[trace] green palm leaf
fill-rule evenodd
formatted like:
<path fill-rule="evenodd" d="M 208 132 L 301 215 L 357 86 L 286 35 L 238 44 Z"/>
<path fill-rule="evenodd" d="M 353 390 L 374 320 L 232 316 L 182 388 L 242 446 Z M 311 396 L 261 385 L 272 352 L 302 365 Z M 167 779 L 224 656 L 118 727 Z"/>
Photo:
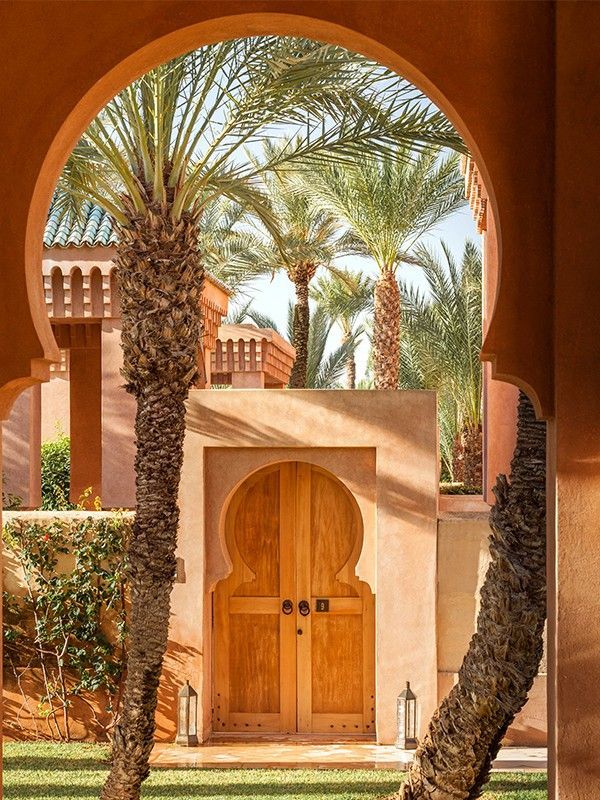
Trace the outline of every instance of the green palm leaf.
<path fill-rule="evenodd" d="M 442 242 L 442 260 L 433 251 L 423 246 L 415 248 L 415 256 L 421 265 L 427 281 L 427 294 L 400 283 L 403 305 L 403 332 L 401 342 L 401 388 L 435 389 L 438 393 L 440 433 L 443 466 L 448 475 L 452 476 L 452 452 L 455 441 L 465 428 L 478 429 L 481 424 L 482 369 L 479 357 L 482 338 L 482 284 L 481 253 L 472 242 L 466 242 L 460 267 L 455 261 L 448 247 Z"/>

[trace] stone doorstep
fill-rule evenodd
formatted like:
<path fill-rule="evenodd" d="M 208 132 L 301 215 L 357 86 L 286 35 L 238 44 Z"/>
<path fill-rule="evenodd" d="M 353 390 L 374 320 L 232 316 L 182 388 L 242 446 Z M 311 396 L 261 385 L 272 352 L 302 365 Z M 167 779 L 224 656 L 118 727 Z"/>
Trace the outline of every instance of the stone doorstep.
<path fill-rule="evenodd" d="M 156 744 L 151 757 L 151 766 L 166 768 L 222 768 L 245 769 L 267 768 L 340 769 L 392 769 L 405 770 L 412 760 L 414 752 L 398 750 L 395 746 L 348 742 L 342 743 L 278 741 L 274 742 L 254 741 L 212 742 L 191 748 L 168 744 Z M 545 771 L 547 767 L 547 748 L 502 747 L 492 771 Z"/>

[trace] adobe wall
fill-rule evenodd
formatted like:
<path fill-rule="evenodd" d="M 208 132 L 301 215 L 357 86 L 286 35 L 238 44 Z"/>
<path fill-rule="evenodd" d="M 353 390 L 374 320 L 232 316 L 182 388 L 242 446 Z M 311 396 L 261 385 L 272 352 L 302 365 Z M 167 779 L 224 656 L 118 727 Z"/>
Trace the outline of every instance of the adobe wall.
<path fill-rule="evenodd" d="M 600 368 L 600 270 L 598 264 L 600 162 L 597 156 L 600 121 L 600 93 L 597 86 L 600 73 L 600 3 L 556 3 L 556 186 L 554 211 L 555 233 L 555 388 L 556 420 L 551 432 L 551 457 L 556 459 L 556 501 L 549 510 L 557 519 L 558 539 L 551 538 L 551 581 L 556 567 L 556 650 L 550 634 L 549 664 L 556 657 L 557 716 L 549 723 L 556 731 L 556 750 L 559 766 L 557 792 L 561 800 L 592 800 L 600 795 L 600 593 L 597 586 L 600 567 L 598 524 L 600 517 Z"/>
<path fill-rule="evenodd" d="M 363 551 L 357 566 L 357 575 L 375 591 L 378 638 L 376 645 L 376 704 L 378 740 L 393 743 L 396 735 L 396 697 L 408 679 L 420 698 L 422 731 L 437 703 L 435 554 L 438 472 L 435 394 L 430 392 L 399 392 L 284 390 L 232 390 L 216 392 L 194 391 L 189 398 L 183 474 L 180 491 L 181 522 L 178 553 L 180 578 L 173 590 L 170 644 L 158 709 L 172 709 L 177 686 L 188 677 L 198 690 L 205 737 L 211 728 L 211 643 L 210 592 L 218 580 L 228 574 L 229 562 L 219 524 L 230 496 L 251 471 L 274 461 L 303 460 L 319 464 L 342 480 L 357 499 L 364 521 Z"/>
<path fill-rule="evenodd" d="M 482 398 L 483 436 L 484 448 L 483 459 L 483 492 L 485 500 L 490 504 L 494 503 L 493 487 L 499 474 L 508 475 L 516 441 L 518 388 L 512 384 L 493 379 L 493 365 L 488 362 L 483 364 Z M 484 336 L 488 332 L 493 316 L 497 295 L 500 275 L 499 268 L 498 240 L 495 221 L 493 215 L 488 213 L 486 217 L 486 230 L 482 233 L 483 255 L 483 324 Z"/>
<path fill-rule="evenodd" d="M 123 356 L 120 342 L 121 332 L 121 324 L 119 319 L 111 318 L 102 321 L 102 430 L 101 437 L 102 459 L 102 481 L 103 491 L 102 500 L 104 508 L 131 508 L 135 503 L 135 439 L 134 432 L 136 409 L 135 398 L 124 389 L 124 380 L 121 374 Z"/>
<path fill-rule="evenodd" d="M 41 487 L 40 470 L 41 466 L 40 451 L 41 442 L 39 421 L 41 412 L 41 393 L 42 387 L 38 385 L 30 388 L 22 393 L 15 402 L 9 417 L 2 425 L 3 451 L 2 476 L 6 493 L 13 495 L 20 500 L 23 508 L 33 508 L 39 506 L 41 499 Z"/>
<path fill-rule="evenodd" d="M 487 515 L 481 512 L 442 512 L 437 523 L 437 591 L 435 629 L 427 634 L 437 642 L 437 702 L 441 701 L 456 681 L 461 662 L 475 628 L 478 609 L 478 596 L 489 560 Z M 205 553 L 206 583 L 212 588 L 225 569 L 219 534 L 222 507 L 232 487 L 263 465 L 291 458 L 314 463 L 336 474 L 349 489 L 358 502 L 364 526 L 367 556 L 376 534 L 376 452 L 374 448 L 291 448 L 217 448 L 206 452 L 207 482 L 206 528 L 208 537 Z M 184 582 L 191 594 L 198 595 L 198 587 L 193 585 L 195 564 L 182 554 L 178 570 L 178 583 L 174 592 L 174 615 L 167 661 L 161 689 L 157 719 L 157 739 L 173 742 L 176 723 L 176 692 L 188 677 L 198 689 L 203 679 L 194 673 L 198 652 L 190 646 L 202 621 L 199 608 L 183 607 Z M 9 739 L 48 735 L 46 723 L 36 712 L 36 700 L 43 692 L 43 684 L 36 674 L 26 673 L 20 690 L 9 669 L 4 689 L 4 714 L 5 734 Z M 547 736 L 546 675 L 543 670 L 535 681 L 526 705 L 506 734 L 505 744 L 516 746 L 545 746 Z M 78 738 L 95 741 L 99 734 L 99 726 L 86 703 L 76 703 L 72 710 L 72 733 Z M 14 556 L 3 547 L 3 578 L 6 591 L 18 594 L 24 593 L 24 578 Z M 50 512 L 29 512 L 26 517 L 41 519 L 67 515 Z M 109 717 L 103 713 L 103 698 L 97 697 L 95 714 L 106 723 Z M 71 559 L 62 556 L 58 570 L 71 568 Z M 361 577 L 374 581 L 363 559 Z M 24 514 L 9 514 L 9 518 L 20 518 Z M 189 549 L 183 540 L 179 551 Z M 204 662 L 211 657 L 205 650 Z M 211 726 L 208 717 L 204 725 Z"/>

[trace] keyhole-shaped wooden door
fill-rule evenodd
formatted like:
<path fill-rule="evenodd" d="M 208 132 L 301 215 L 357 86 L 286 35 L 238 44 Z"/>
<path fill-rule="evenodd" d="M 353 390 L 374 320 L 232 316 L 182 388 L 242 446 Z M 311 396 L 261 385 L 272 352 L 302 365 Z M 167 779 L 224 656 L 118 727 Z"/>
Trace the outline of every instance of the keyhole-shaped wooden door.
<path fill-rule="evenodd" d="M 375 732 L 374 697 L 374 604 L 371 590 L 354 575 L 362 544 L 362 527 L 357 505 L 340 482 L 322 469 L 303 462 L 287 462 L 265 468 L 248 479 L 232 498 L 225 521 L 226 542 L 233 566 L 231 574 L 217 586 L 214 596 L 215 669 L 214 674 L 214 732 L 363 734 Z"/>

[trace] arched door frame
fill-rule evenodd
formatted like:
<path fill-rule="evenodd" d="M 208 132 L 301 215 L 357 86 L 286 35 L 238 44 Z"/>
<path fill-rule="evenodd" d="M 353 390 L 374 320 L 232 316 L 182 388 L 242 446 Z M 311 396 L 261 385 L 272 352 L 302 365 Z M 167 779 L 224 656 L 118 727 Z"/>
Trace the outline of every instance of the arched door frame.
<path fill-rule="evenodd" d="M 283 463 L 305 463 L 326 475 L 341 487 L 348 498 L 355 512 L 359 525 L 360 534 L 357 540 L 358 557 L 356 561 L 358 564 L 363 547 L 365 528 L 365 522 L 362 510 L 354 495 L 345 482 L 330 470 L 322 466 L 317 458 L 312 460 L 309 453 L 301 459 L 290 457 L 264 463 L 258 465 L 237 481 L 230 491 L 220 511 L 218 530 L 218 535 L 221 563 L 217 573 L 213 569 L 206 576 L 206 592 L 214 592 L 216 585 L 230 575 L 233 566 L 226 539 L 226 531 L 228 516 L 232 509 L 239 500 L 239 493 L 244 487 L 249 486 L 252 479 L 262 473 L 277 469 Z M 375 587 L 371 584 L 371 590 L 375 592 Z"/>
<path fill-rule="evenodd" d="M 218 648 L 219 620 L 222 620 L 223 628 L 227 627 L 227 599 L 223 606 L 219 607 L 219 585 L 224 588 L 233 571 L 234 556 L 229 547 L 232 537 L 237 513 L 255 484 L 264 477 L 274 472 L 280 472 L 283 481 L 282 468 L 289 464 L 293 467 L 294 505 L 290 512 L 293 518 L 283 519 L 284 509 L 289 507 L 287 501 L 281 507 L 280 526 L 286 525 L 289 533 L 296 526 L 297 503 L 296 466 L 307 468 L 310 474 L 318 473 L 337 486 L 348 502 L 351 515 L 354 520 L 356 535 L 352 548 L 346 560 L 337 571 L 336 576 L 341 583 L 353 587 L 357 594 L 352 600 L 362 603 L 361 619 L 366 615 L 363 620 L 361 669 L 363 695 L 362 724 L 367 727 L 359 732 L 376 735 L 374 712 L 376 704 L 375 671 L 376 629 L 374 624 L 375 614 L 375 595 L 372 587 L 357 575 L 357 567 L 363 550 L 365 526 L 361 507 L 349 486 L 331 470 L 318 463 L 319 459 L 312 459 L 309 451 L 303 458 L 288 457 L 264 463 L 250 470 L 236 483 L 223 502 L 219 518 L 218 543 L 222 551 L 223 561 L 228 563 L 228 568 L 224 570 L 218 580 L 205 575 L 205 591 L 208 595 L 206 605 L 211 608 L 211 615 L 214 620 L 211 641 L 212 660 L 210 692 L 213 698 L 213 709 L 212 732 L 218 735 L 220 731 L 219 724 L 225 726 L 224 722 L 218 722 L 218 710 L 223 701 L 223 695 L 215 694 L 218 690 L 219 658 L 228 660 L 229 656 Z M 284 684 L 288 690 L 294 685 L 293 694 L 298 691 L 297 702 L 304 695 L 304 715 L 294 700 L 293 707 L 288 703 L 283 719 L 290 717 L 287 721 L 294 731 L 299 724 L 298 732 L 310 730 L 315 721 L 310 711 L 311 700 L 306 707 L 306 699 L 311 697 L 310 682 L 307 686 L 304 673 L 296 672 L 295 657 L 290 667 L 294 677 L 290 678 L 292 684 L 282 676 L 281 692 Z M 296 619 L 296 612 L 293 607 L 289 620 L 292 629 L 291 638 L 283 648 L 291 650 L 296 647 L 295 628 L 299 624 L 305 627 L 302 616 Z M 281 629 L 281 622 L 286 618 L 280 618 L 280 635 L 289 637 L 290 631 L 285 628 L 287 620 Z M 250 580 L 249 568 L 246 564 L 242 571 L 244 581 Z M 218 532 L 209 528 L 207 532 L 208 538 L 215 538 Z M 325 733 L 330 733 L 329 728 L 334 719 L 328 718 Z M 354 730 L 344 731 L 339 728 L 338 733 L 353 734 Z M 314 617 L 315 608 L 311 608 L 310 619 Z M 289 669 L 284 669 L 282 675 L 289 675 Z M 299 546 L 303 550 L 297 539 L 293 549 Z M 298 599 L 291 595 L 293 604 Z M 207 541 L 207 547 L 211 547 L 212 542 Z M 284 491 L 281 483 L 279 491 Z M 308 487 L 313 480 L 311 476 Z M 296 539 L 297 531 L 292 537 Z M 308 577 L 308 585 L 312 581 Z M 300 642 L 304 647 L 304 639 Z M 228 686 L 228 680 L 223 681 Z M 224 707 L 228 708 L 227 702 Z M 219 615 L 225 613 L 224 617 Z"/>

